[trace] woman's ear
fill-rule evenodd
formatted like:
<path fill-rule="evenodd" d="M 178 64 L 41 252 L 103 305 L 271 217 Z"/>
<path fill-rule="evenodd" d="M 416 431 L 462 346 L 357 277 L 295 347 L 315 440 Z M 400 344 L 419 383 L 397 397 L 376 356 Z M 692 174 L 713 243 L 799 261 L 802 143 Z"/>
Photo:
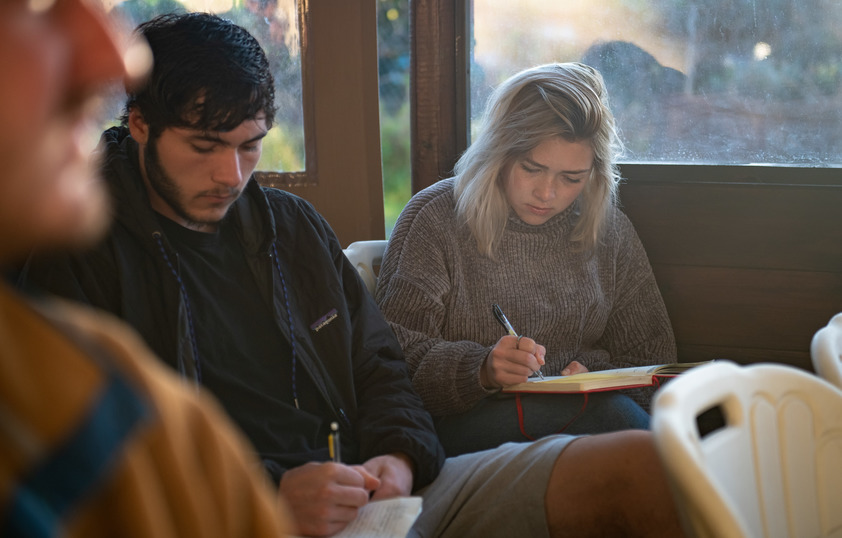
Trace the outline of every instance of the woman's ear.
<path fill-rule="evenodd" d="M 149 126 L 145 121 L 141 113 L 136 108 L 132 108 L 129 113 L 128 122 L 128 126 L 132 137 L 139 145 L 144 146 L 147 144 L 149 137 Z"/>

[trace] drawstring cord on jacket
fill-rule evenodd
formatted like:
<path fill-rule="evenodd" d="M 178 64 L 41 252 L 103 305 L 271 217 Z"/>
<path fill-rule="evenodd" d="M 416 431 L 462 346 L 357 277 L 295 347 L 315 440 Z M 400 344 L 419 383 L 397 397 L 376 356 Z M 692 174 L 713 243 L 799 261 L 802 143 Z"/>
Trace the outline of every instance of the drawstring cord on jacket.
<path fill-rule="evenodd" d="M 284 276 L 280 266 L 279 258 L 277 252 L 276 244 L 272 242 L 272 257 L 281 282 L 285 305 L 287 313 L 289 327 L 291 351 L 292 379 L 293 400 L 296 408 L 300 409 L 298 400 L 296 380 L 296 362 L 297 364 L 296 342 L 293 318 L 290 305 L 288 292 Z"/>
<path fill-rule="evenodd" d="M 161 232 L 156 231 L 152 233 L 158 245 L 164 259 L 179 285 L 181 293 L 184 299 L 185 309 L 187 315 L 189 334 L 191 342 L 191 348 L 193 352 L 194 364 L 197 382 L 201 384 L 202 380 L 201 365 L 195 333 L 193 318 L 188 294 L 181 278 L 171 261 L 164 247 L 161 237 Z"/>
<path fill-rule="evenodd" d="M 195 332 L 191 306 L 187 292 L 182 279 L 170 259 L 165 249 L 161 238 L 162 234 L 156 230 L 153 234 L 162 255 L 179 286 L 184 299 L 185 309 L 187 315 L 189 332 L 194 359 L 197 381 L 202 384 L 201 364 Z M 272 243 L 272 257 L 281 282 L 285 306 L 287 313 L 290 337 L 292 374 L 292 387 L 294 406 L 300 408 L 298 399 L 296 377 L 296 366 L 297 362 L 296 341 L 294 329 L 294 322 L 289 301 L 289 296 L 284 276 L 280 266 L 276 245 Z"/>

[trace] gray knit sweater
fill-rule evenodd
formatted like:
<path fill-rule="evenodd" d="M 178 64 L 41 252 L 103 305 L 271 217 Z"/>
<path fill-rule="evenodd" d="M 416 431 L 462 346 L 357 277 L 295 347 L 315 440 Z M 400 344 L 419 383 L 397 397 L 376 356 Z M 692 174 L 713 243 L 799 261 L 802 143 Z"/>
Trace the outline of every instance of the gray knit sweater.
<path fill-rule="evenodd" d="M 440 416 L 466 411 L 494 391 L 481 387 L 479 373 L 483 361 L 504 332 L 492 314 L 491 304 L 499 304 L 516 330 L 547 347 L 544 375 L 559 375 L 566 364 L 575 359 L 591 370 L 676 362 L 676 347 L 670 323 L 645 252 L 628 218 L 619 210 L 612 211 L 594 257 L 577 251 L 568 239 L 576 220 L 575 205 L 540 226 L 527 225 L 513 215 L 509 218 L 495 261 L 481 255 L 469 230 L 456 222 L 452 180 L 443 180 L 416 194 L 403 210 L 392 233 L 379 276 L 376 298 L 405 352 L 414 386 L 433 415 Z M 636 399 L 648 410 L 651 391 L 637 392 Z"/>

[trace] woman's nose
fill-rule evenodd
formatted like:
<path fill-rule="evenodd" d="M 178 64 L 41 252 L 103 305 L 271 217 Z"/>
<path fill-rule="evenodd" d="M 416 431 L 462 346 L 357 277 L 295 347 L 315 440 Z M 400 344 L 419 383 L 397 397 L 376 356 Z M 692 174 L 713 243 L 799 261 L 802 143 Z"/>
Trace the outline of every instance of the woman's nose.
<path fill-rule="evenodd" d="M 553 179 L 549 177 L 544 177 L 538 181 L 534 188 L 533 193 L 538 199 L 544 202 L 551 200 L 555 197 L 555 189 Z"/>

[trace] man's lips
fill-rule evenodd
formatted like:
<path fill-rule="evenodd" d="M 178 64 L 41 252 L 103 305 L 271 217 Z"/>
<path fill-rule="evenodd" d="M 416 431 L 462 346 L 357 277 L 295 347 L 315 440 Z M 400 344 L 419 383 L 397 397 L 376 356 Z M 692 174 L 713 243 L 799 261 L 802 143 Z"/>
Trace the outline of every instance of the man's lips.
<path fill-rule="evenodd" d="M 225 203 L 233 200 L 237 198 L 237 193 L 207 193 L 200 195 L 200 198 L 215 204 Z"/>

